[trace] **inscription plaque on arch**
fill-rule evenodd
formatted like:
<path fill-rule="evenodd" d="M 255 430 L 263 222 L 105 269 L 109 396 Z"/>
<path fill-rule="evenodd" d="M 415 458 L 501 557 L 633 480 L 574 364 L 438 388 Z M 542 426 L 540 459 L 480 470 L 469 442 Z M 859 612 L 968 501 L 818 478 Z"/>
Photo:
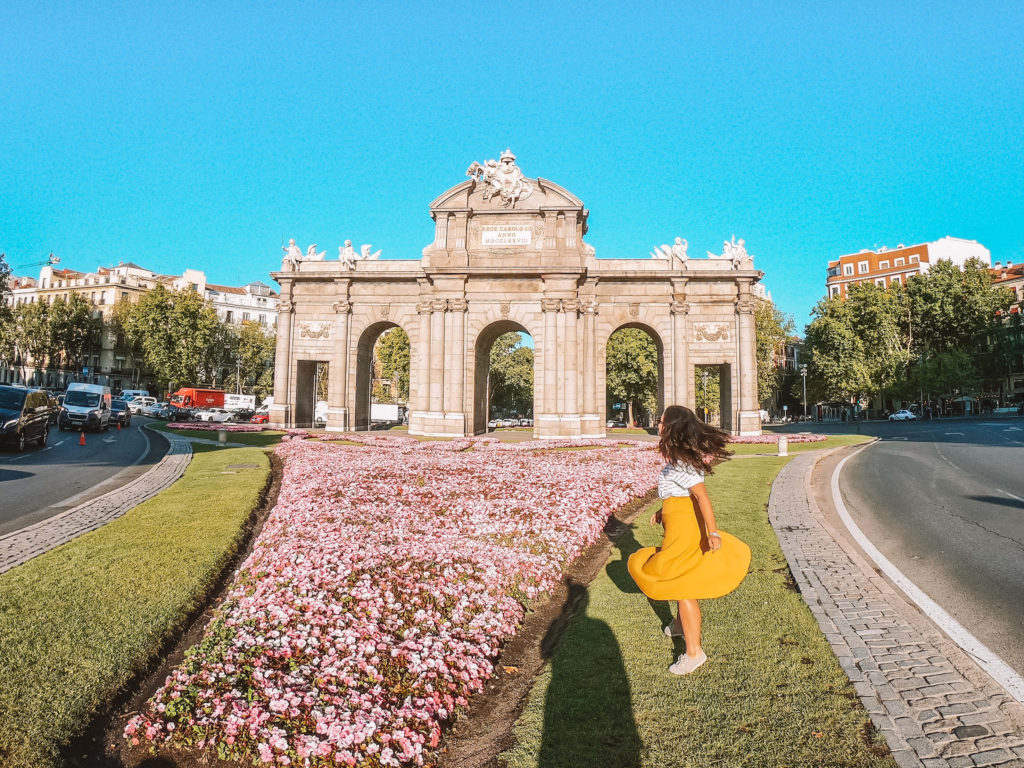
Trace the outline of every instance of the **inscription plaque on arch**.
<path fill-rule="evenodd" d="M 532 225 L 527 223 L 521 224 L 480 225 L 480 238 L 481 246 L 488 247 L 507 247 L 528 246 L 532 244 Z"/>

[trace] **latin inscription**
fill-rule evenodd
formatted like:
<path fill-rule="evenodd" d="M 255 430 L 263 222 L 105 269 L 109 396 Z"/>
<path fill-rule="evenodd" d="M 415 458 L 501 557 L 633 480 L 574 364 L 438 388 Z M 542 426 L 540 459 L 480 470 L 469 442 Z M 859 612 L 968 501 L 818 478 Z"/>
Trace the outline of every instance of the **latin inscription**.
<path fill-rule="evenodd" d="M 506 224 L 504 225 L 482 225 L 480 229 L 481 245 L 487 247 L 529 246 L 532 242 L 532 224 Z"/>

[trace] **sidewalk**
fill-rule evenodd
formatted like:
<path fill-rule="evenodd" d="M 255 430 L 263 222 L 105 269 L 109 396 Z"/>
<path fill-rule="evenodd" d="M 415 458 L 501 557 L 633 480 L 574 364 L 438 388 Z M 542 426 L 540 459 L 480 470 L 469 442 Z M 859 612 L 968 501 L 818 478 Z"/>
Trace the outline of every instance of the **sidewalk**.
<path fill-rule="evenodd" d="M 159 493 L 181 477 L 191 460 L 192 450 L 190 440 L 170 433 L 162 433 L 170 443 L 170 448 L 161 460 L 144 474 L 123 486 L 31 526 L 0 537 L 0 575 L 89 531 L 93 530 L 121 516 L 134 507 Z"/>
<path fill-rule="evenodd" d="M 815 500 L 810 483 L 815 465 L 827 455 L 817 451 L 797 456 L 784 467 L 773 483 L 768 513 L 798 587 L 876 726 L 886 739 L 897 763 L 903 767 L 950 768 L 989 766 L 1008 768 L 1024 766 L 1024 708 L 986 675 L 969 658 L 889 585 L 842 535 L 833 528 Z"/>

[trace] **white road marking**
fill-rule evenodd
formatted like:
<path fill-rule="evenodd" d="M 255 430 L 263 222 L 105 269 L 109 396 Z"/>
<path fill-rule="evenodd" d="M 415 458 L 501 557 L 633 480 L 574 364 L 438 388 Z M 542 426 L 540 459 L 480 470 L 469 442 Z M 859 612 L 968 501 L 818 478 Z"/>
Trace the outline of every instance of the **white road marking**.
<path fill-rule="evenodd" d="M 61 440 L 53 445 L 55 446 L 53 447 L 59 446 L 65 443 L 66 442 L 66 438 L 65 440 Z"/>
<path fill-rule="evenodd" d="M 1014 427 L 1010 427 L 1004 430 L 1006 432 L 1022 431 L 1020 428 Z"/>
<path fill-rule="evenodd" d="M 964 433 L 960 432 L 947 432 L 944 434 L 951 436 L 964 436 Z"/>
<path fill-rule="evenodd" d="M 108 437 L 103 439 L 103 442 L 108 443 L 115 443 L 116 439 L 112 437 Z"/>
<path fill-rule="evenodd" d="M 12 461 L 17 461 L 22 460 L 29 457 L 27 456 L 29 455 L 22 455 L 20 456 L 14 457 L 9 460 Z"/>
<path fill-rule="evenodd" d="M 1020 502 L 1024 502 L 1024 498 L 1022 498 L 1011 493 L 1005 491 L 1001 489 L 995 488 L 996 491 L 1010 498 Z"/>
<path fill-rule="evenodd" d="M 831 490 L 835 507 L 840 518 L 857 543 L 885 574 L 930 618 L 963 650 L 975 659 L 980 666 L 1018 702 L 1024 703 L 1024 679 L 914 584 L 889 560 L 878 550 L 855 523 L 846 507 L 839 489 L 839 479 L 841 471 L 848 460 L 865 449 L 861 448 L 839 462 L 831 476 Z"/>

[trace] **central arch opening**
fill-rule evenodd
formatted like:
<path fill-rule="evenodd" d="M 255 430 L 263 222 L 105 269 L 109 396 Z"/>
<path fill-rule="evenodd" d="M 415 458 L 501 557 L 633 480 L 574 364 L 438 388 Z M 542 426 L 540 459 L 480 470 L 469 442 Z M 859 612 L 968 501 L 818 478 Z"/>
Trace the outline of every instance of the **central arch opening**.
<path fill-rule="evenodd" d="M 643 324 L 632 323 L 618 327 L 608 338 L 605 354 L 606 376 L 606 428 L 631 427 L 652 428 L 656 423 L 657 417 L 665 408 L 664 348 L 660 337 L 654 330 Z"/>
<path fill-rule="evenodd" d="M 358 431 L 391 426 L 405 423 L 409 400 L 411 351 L 409 337 L 401 327 L 392 322 L 379 322 L 368 327 L 360 337 L 357 354 L 355 404 L 353 426 Z"/>
<path fill-rule="evenodd" d="M 493 420 L 514 421 L 516 427 L 532 427 L 535 399 L 535 360 L 532 337 L 526 328 L 512 321 L 504 320 L 487 325 L 476 339 L 474 359 L 474 389 L 473 434 L 482 434 L 488 432 L 488 424 Z"/>

